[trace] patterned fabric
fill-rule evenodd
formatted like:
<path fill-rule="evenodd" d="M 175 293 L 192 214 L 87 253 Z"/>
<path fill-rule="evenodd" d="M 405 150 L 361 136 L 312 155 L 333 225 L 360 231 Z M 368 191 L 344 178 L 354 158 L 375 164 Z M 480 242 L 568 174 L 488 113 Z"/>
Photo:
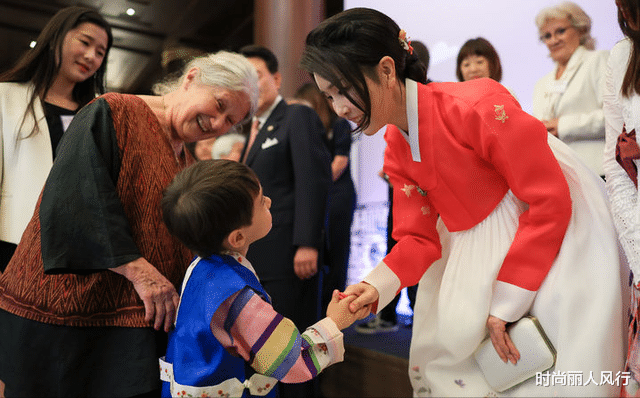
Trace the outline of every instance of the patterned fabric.
<path fill-rule="evenodd" d="M 211 256 L 205 259 L 196 259 L 188 269 L 183 286 L 175 329 L 170 336 L 165 363 L 171 364 L 173 376 L 169 379 L 178 384 L 197 387 L 205 387 L 223 384 L 230 379 L 237 379 L 241 383 L 251 376 L 252 371 L 289 383 L 304 382 L 314 377 L 324 368 L 343 359 L 344 348 L 341 333 L 330 319 L 326 318 L 311 327 L 301 335 L 293 322 L 275 311 L 269 302 L 269 298 L 260 285 L 250 263 L 242 255 L 234 254 L 232 256 Z M 168 396 L 169 383 L 163 383 L 163 396 Z M 250 372 L 245 371 L 245 363 L 251 367 Z"/>
<path fill-rule="evenodd" d="M 58 149 L 58 156 L 32 218 L 11 262 L 0 278 L 0 308 L 22 317 L 51 324 L 73 326 L 113 326 L 144 327 L 150 324 L 144 320 L 144 307 L 129 281 L 120 275 L 104 270 L 125 264 L 142 256 L 178 287 L 186 269 L 191 255 L 187 249 L 168 233 L 162 221 L 159 206 L 162 190 L 179 170 L 193 160 L 184 156 L 178 159 L 152 110 L 139 97 L 112 93 L 102 96 L 80 111 L 68 129 Z"/>
<path fill-rule="evenodd" d="M 630 373 L 631 376 L 626 386 L 622 386 L 621 397 L 640 397 L 640 290 L 636 287 L 632 287 L 631 302 L 628 335 L 628 350 L 625 371 Z"/>
<path fill-rule="evenodd" d="M 336 328 L 332 321 L 326 318 L 311 326 L 301 335 L 293 322 L 274 311 L 272 306 L 263 300 L 250 289 L 245 289 L 226 300 L 214 316 L 211 326 L 213 333 L 227 350 L 236 353 L 245 359 L 253 369 L 262 374 L 276 378 L 287 383 L 297 383 L 309 380 L 317 375 L 325 368 L 342 360 L 343 345 L 342 334 Z"/>
<path fill-rule="evenodd" d="M 606 85 L 603 108 L 605 116 L 606 140 L 604 159 L 604 165 L 607 189 L 611 204 L 611 209 L 622 246 L 629 262 L 629 266 L 633 272 L 633 282 L 634 286 L 640 286 L 640 220 L 638 216 L 640 209 L 639 192 L 626 172 L 615 160 L 615 149 L 618 137 L 623 129 L 639 131 L 640 127 L 640 95 L 634 94 L 628 97 L 622 96 L 621 89 L 622 83 L 627 67 L 632 45 L 630 39 L 624 39 L 615 45 L 611 52 L 605 80 Z"/>
<path fill-rule="evenodd" d="M 626 130 L 637 131 L 640 127 L 640 95 L 633 93 L 627 97 L 622 95 L 621 89 L 623 80 L 626 73 L 633 44 L 629 38 L 625 38 L 616 44 L 611 51 L 605 79 L 604 110 L 606 134 L 604 165 L 606 184 L 614 220 L 621 244 L 628 260 L 631 271 L 631 298 L 629 307 L 628 352 L 626 360 L 625 370 L 631 372 L 631 377 L 627 386 L 622 387 L 621 396 L 640 396 L 640 290 L 640 224 L 640 210 L 639 191 L 625 169 L 616 160 L 616 144 L 621 133 Z"/>

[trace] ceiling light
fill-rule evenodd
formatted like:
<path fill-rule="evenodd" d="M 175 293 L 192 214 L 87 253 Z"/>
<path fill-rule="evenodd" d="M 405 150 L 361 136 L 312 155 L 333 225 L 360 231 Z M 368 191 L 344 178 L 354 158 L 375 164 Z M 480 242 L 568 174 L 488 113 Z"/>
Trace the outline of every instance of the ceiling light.
<path fill-rule="evenodd" d="M 31 41 L 29 46 L 31 47 L 29 48 L 34 48 L 36 45 L 36 41 Z"/>
<path fill-rule="evenodd" d="M 135 9 L 131 8 L 129 8 L 126 10 L 126 14 L 130 16 L 133 16 L 135 13 L 136 12 Z"/>

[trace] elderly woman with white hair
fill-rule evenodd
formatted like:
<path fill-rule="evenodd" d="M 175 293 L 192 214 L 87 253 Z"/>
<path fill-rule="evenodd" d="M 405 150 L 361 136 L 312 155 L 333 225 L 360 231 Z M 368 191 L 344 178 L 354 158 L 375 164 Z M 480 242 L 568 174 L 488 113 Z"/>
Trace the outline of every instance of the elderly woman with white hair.
<path fill-rule="evenodd" d="M 160 380 L 158 357 L 165 354 L 166 334 L 174 323 L 179 297 L 177 292 L 192 257 L 190 251 L 168 232 L 162 221 L 160 205 L 163 189 L 181 169 L 195 161 L 184 144 L 221 135 L 235 125 L 250 118 L 258 105 L 258 78 L 255 69 L 244 57 L 234 53 L 219 52 L 192 60 L 179 79 L 157 87 L 156 95 L 105 94 L 87 105 L 75 116 L 58 147 L 57 156 L 35 211 L 9 264 L 0 277 L 0 378 L 6 383 L 6 396 L 136 396 L 144 394 L 159 396 Z"/>
<path fill-rule="evenodd" d="M 595 51 L 595 41 L 590 35 L 591 19 L 579 6 L 571 2 L 565 2 L 541 10 L 535 18 L 540 40 L 548 47 L 550 56 L 556 64 L 555 69 L 536 82 L 533 98 L 533 115 L 544 123 L 549 133 L 561 139 L 577 152 L 581 160 L 598 175 L 603 176 L 603 156 L 605 133 L 603 107 L 604 79 L 608 55 L 608 51 Z"/>

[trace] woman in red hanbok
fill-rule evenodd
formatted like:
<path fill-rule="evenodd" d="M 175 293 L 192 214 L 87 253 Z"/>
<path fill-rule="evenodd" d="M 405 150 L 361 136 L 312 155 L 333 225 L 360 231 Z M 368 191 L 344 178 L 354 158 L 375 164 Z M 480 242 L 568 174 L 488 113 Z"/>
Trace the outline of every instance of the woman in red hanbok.
<path fill-rule="evenodd" d="M 385 128 L 386 145 L 384 169 L 394 187 L 393 210 L 393 237 L 399 243 L 361 283 L 348 287 L 344 293 L 360 296 L 352 303 L 352 310 L 371 302 L 381 310 L 403 287 L 420 282 L 415 309 L 409 374 L 416 396 L 499 396 L 487 383 L 472 354 L 488 334 L 502 361 L 516 363 L 521 355 L 506 333 L 506 325 L 528 314 L 536 316 L 557 351 L 557 360 L 551 374 L 565 375 L 543 385 L 536 376 L 502 393 L 506 396 L 614 396 L 625 379 L 621 373 L 623 362 L 622 278 L 626 278 L 602 180 L 577 159 L 576 154 L 554 137 L 548 135 L 543 124 L 522 110 L 517 101 L 502 85 L 488 78 L 466 82 L 421 84 L 426 80 L 425 69 L 413 54 L 407 35 L 389 18 L 373 9 L 350 9 L 323 22 L 308 35 L 301 63 L 332 103 L 338 115 L 354 121 L 365 135 L 372 135 Z"/>

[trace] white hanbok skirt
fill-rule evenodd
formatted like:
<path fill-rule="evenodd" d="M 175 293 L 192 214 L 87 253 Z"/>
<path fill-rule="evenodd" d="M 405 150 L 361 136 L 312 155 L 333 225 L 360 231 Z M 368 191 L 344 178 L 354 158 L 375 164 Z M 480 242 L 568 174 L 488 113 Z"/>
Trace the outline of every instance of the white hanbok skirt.
<path fill-rule="evenodd" d="M 574 152 L 554 137 L 550 136 L 549 143 L 569 184 L 573 205 L 572 217 L 560 251 L 530 310 L 530 314 L 537 317 L 557 352 L 557 360 L 547 379 L 535 377 L 502 393 L 494 392 L 486 382 L 473 356 L 474 351 L 488 334 L 486 327 L 494 284 L 503 261 L 516 233 L 519 216 L 527 207 L 509 191 L 494 211 L 484 220 L 470 230 L 448 233 L 443 225 L 439 225 L 443 247 L 443 257 L 429 268 L 420 281 L 414 312 L 409 372 L 415 396 L 471 396 L 475 397 L 496 396 L 618 396 L 625 380 L 622 374 L 625 350 L 623 307 L 628 301 L 624 294 L 628 285 L 628 270 L 617 240 L 602 180 L 578 160 Z"/>

